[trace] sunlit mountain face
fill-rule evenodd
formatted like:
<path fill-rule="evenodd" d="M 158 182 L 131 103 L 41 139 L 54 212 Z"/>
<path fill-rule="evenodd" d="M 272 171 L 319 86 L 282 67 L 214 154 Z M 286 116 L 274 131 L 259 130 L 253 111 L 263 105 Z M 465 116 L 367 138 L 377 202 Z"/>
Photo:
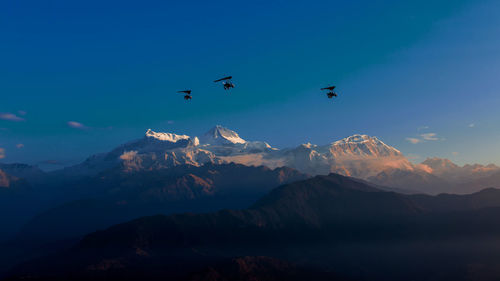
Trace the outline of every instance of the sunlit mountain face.
<path fill-rule="evenodd" d="M 143 138 L 126 143 L 107 153 L 92 156 L 82 163 L 53 173 L 68 177 L 95 175 L 107 169 L 118 167 L 125 171 L 134 171 L 163 169 L 183 165 L 201 166 L 208 163 L 214 164 L 235 163 L 250 166 L 266 166 L 270 168 L 289 167 L 310 175 L 317 175 L 335 173 L 367 180 L 377 184 L 396 188 L 409 192 L 417 193 L 421 192 L 435 194 L 443 192 L 462 193 L 469 193 L 491 186 L 492 181 L 500 175 L 500 168 L 493 164 L 485 166 L 476 164 L 460 167 L 446 159 L 430 158 L 419 164 L 412 163 L 397 149 L 384 143 L 376 137 L 364 135 L 355 135 L 323 145 L 317 145 L 309 143 L 293 148 L 278 149 L 263 141 L 248 141 L 241 138 L 236 132 L 221 126 L 216 126 L 200 137 L 159 132 L 148 130 Z"/>

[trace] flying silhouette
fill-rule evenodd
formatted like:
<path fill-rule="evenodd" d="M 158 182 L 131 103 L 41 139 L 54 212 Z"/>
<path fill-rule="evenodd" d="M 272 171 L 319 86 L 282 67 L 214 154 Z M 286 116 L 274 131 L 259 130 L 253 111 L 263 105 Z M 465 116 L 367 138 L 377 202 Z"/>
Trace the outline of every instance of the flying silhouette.
<path fill-rule="evenodd" d="M 338 96 L 336 92 L 332 91 L 337 87 L 335 86 L 328 86 L 330 87 L 321 88 L 321 90 L 328 90 L 327 95 L 328 99 L 329 98 L 337 97 Z"/>
<path fill-rule="evenodd" d="M 222 81 L 222 82 L 224 89 L 224 90 L 228 90 L 235 87 L 235 85 L 231 82 L 232 76 L 228 76 L 223 78 L 215 80 L 214 82 L 216 83 Z"/>
<path fill-rule="evenodd" d="M 184 90 L 182 91 L 178 91 L 178 93 L 183 93 L 185 94 L 184 97 L 185 100 L 191 100 L 192 98 L 191 94 L 191 90 Z"/>

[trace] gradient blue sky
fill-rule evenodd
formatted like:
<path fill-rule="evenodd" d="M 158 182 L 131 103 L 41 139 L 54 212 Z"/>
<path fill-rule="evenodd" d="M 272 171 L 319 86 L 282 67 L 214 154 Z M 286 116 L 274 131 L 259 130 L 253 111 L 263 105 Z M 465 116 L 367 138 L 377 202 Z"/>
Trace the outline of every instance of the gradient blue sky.
<path fill-rule="evenodd" d="M 36 163 L 47 161 L 69 164 L 81 161 L 90 154 L 106 151 L 121 143 L 141 137 L 148 128 L 198 136 L 217 123 L 235 130 L 245 139 L 266 141 L 277 147 L 290 147 L 306 142 L 325 144 L 355 133 L 374 135 L 399 149 L 417 163 L 429 156 L 446 157 L 460 164 L 476 162 L 500 164 L 500 85 L 500 2 L 488 0 L 419 1 L 213 1 L 99 1 L 4 1 L 0 3 L 0 138 L 0 161 Z M 229 95 L 211 81 L 223 75 L 234 75 L 237 88 Z M 337 84 L 341 96 L 335 101 L 327 99 L 318 89 L 331 83 Z M 194 99 L 187 104 L 176 90 L 192 88 Z M 83 127 L 69 126 L 69 121 L 79 122 Z"/>

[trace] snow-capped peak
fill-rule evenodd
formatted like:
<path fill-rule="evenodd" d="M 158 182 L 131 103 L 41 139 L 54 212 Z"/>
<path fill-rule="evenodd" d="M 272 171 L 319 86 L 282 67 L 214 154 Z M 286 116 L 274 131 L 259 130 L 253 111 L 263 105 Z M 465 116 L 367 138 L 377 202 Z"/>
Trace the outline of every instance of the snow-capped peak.
<path fill-rule="evenodd" d="M 176 142 L 182 140 L 189 140 L 190 138 L 190 136 L 184 135 L 179 135 L 171 133 L 157 132 L 153 131 L 150 129 L 148 129 L 145 135 L 147 137 L 152 138 L 163 141 Z"/>
<path fill-rule="evenodd" d="M 340 140 L 334 142 L 333 145 L 337 145 L 351 143 L 363 143 L 368 142 L 383 143 L 375 137 L 371 137 L 367 135 L 356 134 L 351 136 L 350 136 Z"/>
<path fill-rule="evenodd" d="M 356 134 L 337 141 L 333 142 L 330 147 L 331 151 L 337 151 L 337 153 L 341 150 L 350 154 L 361 155 L 384 156 L 398 156 L 402 155 L 401 152 L 393 147 L 387 145 L 376 137 L 366 135 Z"/>
<path fill-rule="evenodd" d="M 301 144 L 300 147 L 306 148 L 310 149 L 315 148 L 318 146 L 314 144 L 313 144 L 309 142 L 307 143 Z"/>
<path fill-rule="evenodd" d="M 200 140 L 202 144 L 214 144 L 218 145 L 225 144 L 243 144 L 247 142 L 244 139 L 240 138 L 237 133 L 229 129 L 223 127 L 219 125 L 217 125 L 202 136 Z"/>

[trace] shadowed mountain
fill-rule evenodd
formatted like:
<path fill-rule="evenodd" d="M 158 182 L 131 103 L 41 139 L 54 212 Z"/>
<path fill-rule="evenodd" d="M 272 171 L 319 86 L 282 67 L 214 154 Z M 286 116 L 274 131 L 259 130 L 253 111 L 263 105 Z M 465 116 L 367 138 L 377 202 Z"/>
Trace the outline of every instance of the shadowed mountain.
<path fill-rule="evenodd" d="M 31 184 L 37 184 L 45 180 L 48 175 L 37 167 L 25 164 L 16 163 L 12 164 L 4 164 L 0 163 L 0 168 L 3 172 L 8 174 L 11 176 L 18 178 L 23 179 Z"/>
<path fill-rule="evenodd" d="M 0 263 L 10 264 L 17 259 L 25 259 L 31 255 L 38 255 L 55 250 L 79 239 L 82 235 L 142 216 L 186 212 L 206 212 L 229 208 L 237 209 L 246 208 L 273 188 L 283 184 L 307 178 L 308 176 L 289 168 L 278 168 L 273 170 L 266 167 L 252 167 L 236 164 L 223 164 L 219 165 L 207 164 L 200 167 L 186 165 L 148 171 L 124 171 L 119 168 L 107 171 L 93 177 L 72 182 L 69 186 L 60 186 L 60 192 L 71 193 L 74 198 L 83 198 L 58 205 L 40 213 L 23 226 L 14 238 L 4 244 L 4 250 L 0 255 Z M 46 245 L 54 245 L 47 249 Z"/>
<path fill-rule="evenodd" d="M 412 171 L 397 169 L 389 170 L 381 172 L 375 176 L 369 177 L 368 181 L 375 184 L 396 188 L 398 188 L 407 193 L 414 193 L 437 194 L 447 192 L 453 192 L 454 190 L 452 184 L 444 179 L 427 172 L 421 171 Z"/>
<path fill-rule="evenodd" d="M 245 208 L 254 202 L 273 188 L 283 184 L 307 178 L 308 176 L 289 168 L 278 168 L 273 170 L 266 167 L 252 167 L 236 164 L 223 164 L 219 165 L 207 164 L 200 167 L 187 165 L 174 167 L 169 169 L 146 171 L 124 172 L 120 169 L 111 170 L 85 181 L 75 183 L 72 187 L 72 192 L 82 194 L 78 196 L 89 199 L 72 201 L 46 211 L 36 217 L 23 228 L 18 238 L 59 239 L 64 237 L 66 232 L 69 237 L 81 235 L 120 222 L 142 216 L 162 213 L 183 212 L 204 212 L 213 211 L 225 208 Z M 74 225 L 69 233 L 65 225 Z"/>
<path fill-rule="evenodd" d="M 492 189 L 471 195 L 444 195 L 440 196 L 406 195 L 382 191 L 350 178 L 332 174 L 296 182 L 276 188 L 247 210 L 227 210 L 206 214 L 187 214 L 145 217 L 88 235 L 73 249 L 49 259 L 39 260 L 18 267 L 15 275 L 48 278 L 60 278 L 75 276 L 82 280 L 122 279 L 126 275 L 130 280 L 137 279 L 145 272 L 156 277 L 169 276 L 174 272 L 180 277 L 212 261 L 237 256 L 268 256 L 320 267 L 358 279 L 383 280 L 401 280 L 410 275 L 416 280 L 463 280 L 468 263 L 483 262 L 488 258 L 500 261 L 500 253 L 492 244 L 500 233 L 500 226 L 497 222 L 500 212 L 500 191 Z M 481 254 L 487 248 L 494 251 L 487 255 Z"/>
<path fill-rule="evenodd" d="M 473 180 L 469 180 L 457 185 L 454 189 L 459 193 L 468 193 L 478 191 L 483 189 L 486 187 L 491 187 L 496 188 L 500 187 L 500 172 L 497 172 L 482 178 L 478 178 Z"/>
<path fill-rule="evenodd" d="M 34 198 L 32 195 L 32 187 L 26 180 L 16 177 L 2 169 L 0 169 L 0 225 L 2 226 L 0 229 L 0 242 L 14 233 L 17 228 L 21 226 L 23 220 L 28 219 L 33 213 L 33 208 L 30 206 L 24 206 L 20 203 Z"/>

